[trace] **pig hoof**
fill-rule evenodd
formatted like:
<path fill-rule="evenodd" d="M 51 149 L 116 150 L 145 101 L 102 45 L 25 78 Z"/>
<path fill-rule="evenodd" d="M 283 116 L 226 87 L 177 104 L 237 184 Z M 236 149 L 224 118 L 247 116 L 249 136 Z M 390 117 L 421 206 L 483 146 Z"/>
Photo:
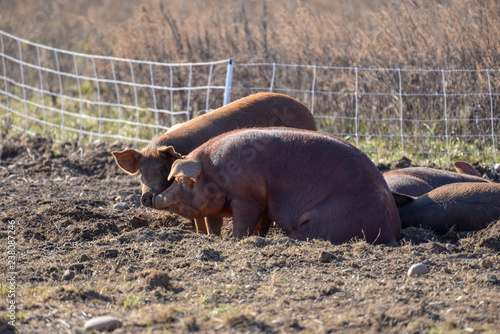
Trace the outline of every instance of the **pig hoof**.
<path fill-rule="evenodd" d="M 151 192 L 147 192 L 143 194 L 141 200 L 142 205 L 146 207 L 152 207 L 153 205 L 153 197 L 155 195 Z"/>

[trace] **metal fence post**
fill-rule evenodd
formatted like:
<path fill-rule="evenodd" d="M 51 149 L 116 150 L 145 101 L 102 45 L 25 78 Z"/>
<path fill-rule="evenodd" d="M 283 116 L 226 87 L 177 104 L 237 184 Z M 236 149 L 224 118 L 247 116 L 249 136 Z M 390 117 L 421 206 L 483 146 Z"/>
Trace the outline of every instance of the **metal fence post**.
<path fill-rule="evenodd" d="M 231 87 L 232 82 L 233 66 L 233 60 L 231 59 L 229 59 L 227 70 L 226 80 L 225 85 L 224 98 L 223 105 L 227 105 L 230 101 Z"/>

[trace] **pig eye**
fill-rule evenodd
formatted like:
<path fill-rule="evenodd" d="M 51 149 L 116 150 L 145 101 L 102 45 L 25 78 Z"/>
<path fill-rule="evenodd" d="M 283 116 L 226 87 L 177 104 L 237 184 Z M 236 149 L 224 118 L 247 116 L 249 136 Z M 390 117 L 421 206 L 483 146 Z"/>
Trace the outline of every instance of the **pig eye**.
<path fill-rule="evenodd" d="M 182 186 L 184 186 L 188 184 L 189 182 L 187 177 L 181 176 L 182 177 L 178 177 L 177 180 Z"/>
<path fill-rule="evenodd" d="M 159 169 L 161 175 L 165 177 L 168 177 L 169 173 L 169 171 L 166 167 L 162 166 Z"/>

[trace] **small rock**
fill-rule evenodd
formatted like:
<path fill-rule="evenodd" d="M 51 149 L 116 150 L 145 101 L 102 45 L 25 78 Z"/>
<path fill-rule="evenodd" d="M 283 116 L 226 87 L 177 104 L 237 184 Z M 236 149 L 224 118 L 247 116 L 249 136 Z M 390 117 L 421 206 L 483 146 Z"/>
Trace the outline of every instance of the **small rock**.
<path fill-rule="evenodd" d="M 63 280 L 67 280 L 68 281 L 74 278 L 75 276 L 75 275 L 74 271 L 68 269 L 68 270 L 65 271 L 62 277 Z"/>
<path fill-rule="evenodd" d="M 91 258 L 87 255 L 86 254 L 82 254 L 79 258 L 80 263 L 81 262 L 85 262 L 91 260 Z"/>
<path fill-rule="evenodd" d="M 116 203 L 113 207 L 113 209 L 118 210 L 126 210 L 130 208 L 129 204 L 125 202 L 118 202 L 120 203 Z"/>
<path fill-rule="evenodd" d="M 84 329 L 87 331 L 112 331 L 117 328 L 119 328 L 123 325 L 121 320 L 115 317 L 109 316 L 99 316 L 101 317 L 96 317 L 89 320 L 84 324 Z"/>
<path fill-rule="evenodd" d="M 492 267 L 493 266 L 493 262 L 490 260 L 486 259 L 482 259 L 480 262 L 480 267 L 484 269 L 487 269 Z"/>
<path fill-rule="evenodd" d="M 115 198 L 115 202 L 120 203 L 118 202 L 122 202 L 122 198 L 123 197 L 119 196 Z"/>
<path fill-rule="evenodd" d="M 9 321 L 7 320 L 0 322 L 0 329 L 2 330 L 0 333 L 3 334 L 16 334 L 17 332 L 16 328 L 13 326 L 7 323 Z"/>
<path fill-rule="evenodd" d="M 408 276 L 413 277 L 424 275 L 430 272 L 429 268 L 424 264 L 422 263 L 418 263 L 411 266 L 408 271 Z"/>
<path fill-rule="evenodd" d="M 7 166 L 8 171 L 9 170 L 13 170 L 18 169 L 18 165 L 16 164 L 11 164 Z"/>
<path fill-rule="evenodd" d="M 109 242 L 112 244 L 120 244 L 120 240 L 116 238 L 112 238 L 108 240 L 110 241 Z"/>
<path fill-rule="evenodd" d="M 494 165 L 494 170 L 498 173 L 500 174 L 500 163 L 498 163 Z"/>
<path fill-rule="evenodd" d="M 218 251 L 214 250 L 210 248 L 206 248 L 206 249 L 201 250 L 201 252 L 196 255 L 196 257 L 198 260 L 207 261 L 220 261 L 221 259 L 221 253 Z"/>
<path fill-rule="evenodd" d="M 261 237 L 255 237 L 254 244 L 259 247 L 263 246 L 265 243 L 265 239 Z"/>
<path fill-rule="evenodd" d="M 322 251 L 319 257 L 319 261 L 322 263 L 328 263 L 334 260 L 335 259 L 334 255 L 328 252 L 324 251 Z"/>
<path fill-rule="evenodd" d="M 71 270 L 80 270 L 84 269 L 85 265 L 82 263 L 74 263 L 76 264 L 71 264 L 68 269 Z"/>

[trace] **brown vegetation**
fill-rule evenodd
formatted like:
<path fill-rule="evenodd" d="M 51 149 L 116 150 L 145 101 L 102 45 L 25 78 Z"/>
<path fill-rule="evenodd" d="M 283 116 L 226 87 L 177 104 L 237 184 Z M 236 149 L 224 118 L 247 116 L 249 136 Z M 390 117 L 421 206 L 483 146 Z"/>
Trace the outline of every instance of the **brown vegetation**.
<path fill-rule="evenodd" d="M 498 95 L 490 95 L 500 84 L 500 34 L 500 4 L 497 0 L 385 1 L 352 0 L 276 1 L 162 1 L 158 0 L 118 1 L 19 0 L 0 2 L 0 28 L 21 37 L 55 47 L 87 53 L 161 62 L 195 62 L 233 58 L 238 63 L 269 63 L 350 67 L 346 70 L 308 67 L 277 67 L 273 83 L 274 90 L 289 94 L 311 107 L 313 98 L 315 115 L 327 117 L 318 120 L 320 129 L 351 140 L 377 161 L 395 159 L 394 152 L 407 154 L 410 158 L 436 160 L 451 152 L 447 158 L 492 161 L 497 160 L 493 144 L 500 146 L 498 135 L 500 107 Z M 236 67 L 232 100 L 270 86 L 273 66 L 264 65 L 253 67 Z M 159 109 L 188 109 L 192 116 L 204 109 L 207 95 L 191 96 L 190 105 L 186 108 L 187 94 L 182 90 L 174 97 L 159 93 L 156 102 Z M 175 68 L 172 74 L 164 68 L 154 68 L 155 84 L 170 86 L 171 74 L 174 86 L 184 87 L 190 76 L 191 68 Z M 149 83 L 152 77 L 147 66 L 134 66 L 135 82 Z M 119 80 L 131 80 L 130 63 L 115 62 L 116 74 Z M 98 76 L 112 78 L 110 62 L 96 60 Z M 224 85 L 225 64 L 214 68 L 212 85 Z M 120 87 L 121 102 L 135 106 L 134 94 L 129 87 Z M 139 104 L 150 107 L 154 105 L 150 90 L 138 90 Z M 207 69 L 193 69 L 193 84 L 207 84 Z M 101 88 L 102 98 L 113 103 L 117 101 L 115 86 Z M 61 69 L 74 72 L 74 59 L 61 56 Z M 94 76 L 89 59 L 79 62 L 79 72 Z M 28 47 L 23 53 L 23 59 L 36 64 L 36 49 Z M 57 77 L 43 79 L 49 90 L 58 92 Z M 406 71 L 356 71 L 354 68 L 402 68 Z M 218 91 L 210 97 L 212 107 L 221 106 L 222 92 Z M 494 70 L 489 72 L 440 72 L 441 69 Z M 64 83 L 70 89 L 64 93 L 77 96 L 76 81 Z M 55 67 L 53 57 L 50 53 L 41 61 L 51 68 Z M 96 83 L 87 82 L 88 92 L 96 100 Z M 169 127 L 175 120 L 165 116 L 159 123 Z M 4 41 L 7 49 L 11 47 L 14 53 L 18 52 L 17 44 Z M 131 108 L 125 116 L 135 120 L 136 111 Z M 19 67 L 12 65 L 7 70 L 19 74 Z M 39 73 L 35 69 L 31 74 L 36 83 Z M 316 94 L 311 96 L 313 77 Z M 443 123 L 445 116 L 453 121 Z M 405 143 L 397 137 L 404 134 Z M 420 71 L 411 69 L 437 70 Z"/>
<path fill-rule="evenodd" d="M 240 62 L 273 62 L 297 64 L 314 64 L 367 67 L 404 67 L 457 69 L 498 68 L 500 56 L 500 2 L 493 0 L 475 1 L 469 0 L 413 1 L 323 0 L 307 1 L 223 1 L 166 1 L 149 0 L 139 1 L 48 1 L 21 0 L 0 3 L 2 18 L 0 28 L 25 38 L 65 49 L 129 58 L 169 62 L 218 60 L 231 57 Z"/>

